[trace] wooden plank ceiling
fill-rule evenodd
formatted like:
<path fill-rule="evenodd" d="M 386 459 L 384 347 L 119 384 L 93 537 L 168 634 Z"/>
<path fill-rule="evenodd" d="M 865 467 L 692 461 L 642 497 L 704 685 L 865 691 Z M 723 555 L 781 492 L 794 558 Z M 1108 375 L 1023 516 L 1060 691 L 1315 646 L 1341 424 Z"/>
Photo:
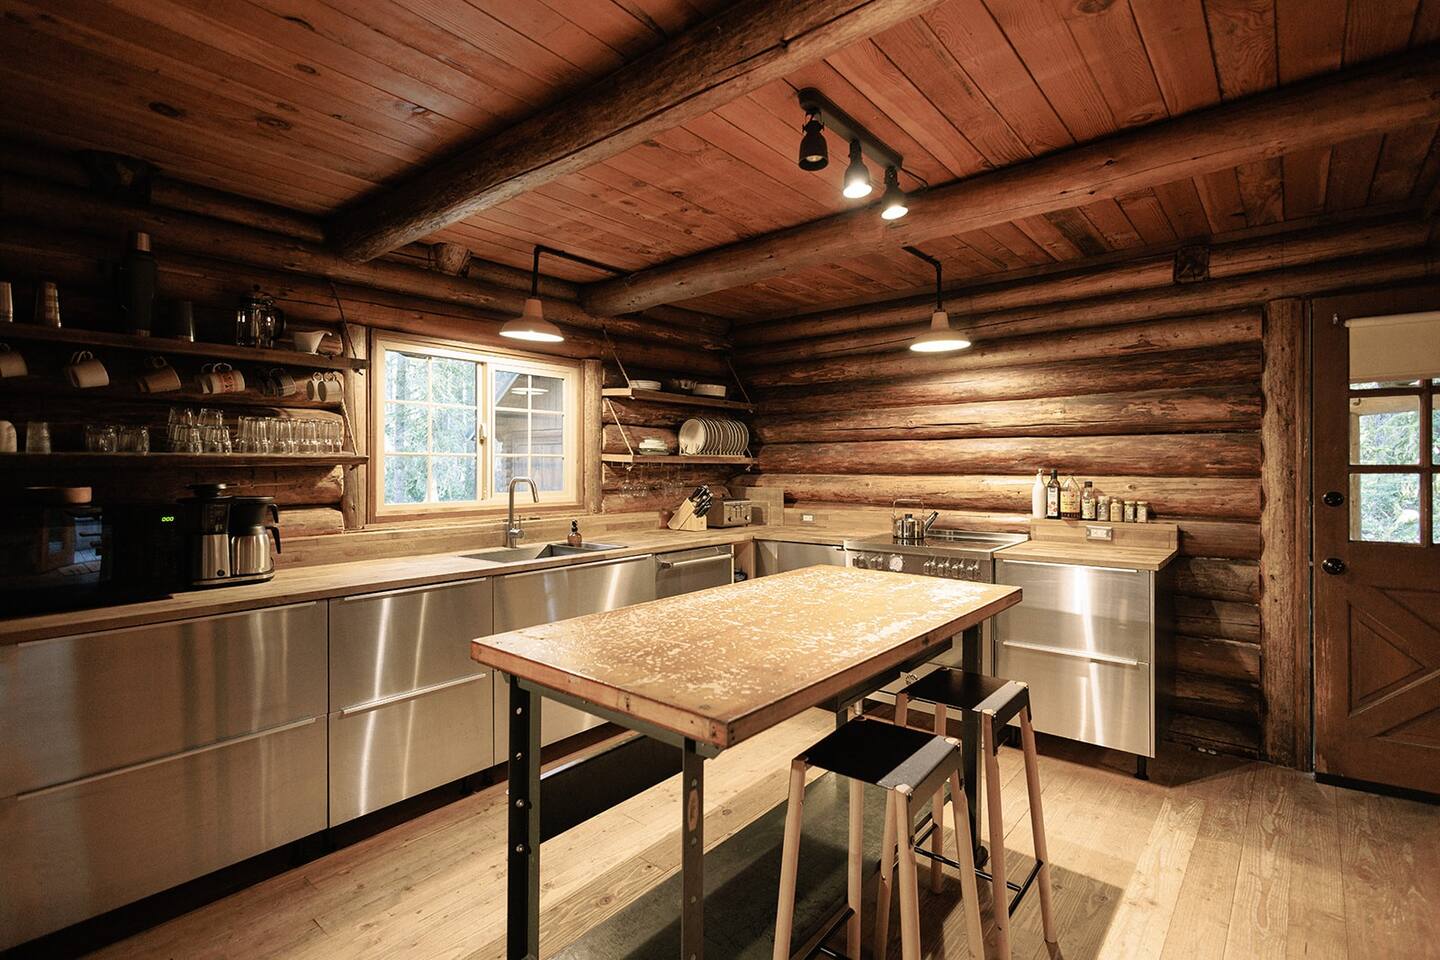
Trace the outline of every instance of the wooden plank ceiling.
<path fill-rule="evenodd" d="M 838 194 L 845 147 L 832 139 L 830 168 L 807 174 L 794 163 L 801 121 L 794 90 L 814 85 L 905 156 L 904 187 L 949 181 L 1440 39 L 1440 0 L 950 0 L 931 11 L 612 158 L 454 224 L 433 238 L 463 242 L 484 258 L 528 268 L 530 246 L 541 242 L 632 270 L 835 213 L 850 204 Z M 3 0 L 0 134 L 67 148 L 96 148 L 141 155 L 176 176 L 315 214 L 327 214 L 412 169 L 561 99 L 701 20 L 724 0 L 367 0 L 363 3 L 310 0 Z M 953 279 L 982 276 L 1365 208 L 1408 203 L 1440 164 L 1435 123 L 1149 188 L 1131 195 L 926 243 Z M 913 292 L 932 282 L 929 267 L 898 251 L 869 255 L 698 298 L 683 305 L 740 320 Z M 571 280 L 597 280 L 596 272 L 555 261 L 546 270 Z"/>

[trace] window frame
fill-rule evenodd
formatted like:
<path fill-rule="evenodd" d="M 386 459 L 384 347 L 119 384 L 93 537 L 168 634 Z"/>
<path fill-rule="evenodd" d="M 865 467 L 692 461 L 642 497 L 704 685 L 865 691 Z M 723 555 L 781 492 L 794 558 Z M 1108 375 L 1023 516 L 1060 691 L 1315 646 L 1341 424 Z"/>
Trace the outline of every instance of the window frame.
<path fill-rule="evenodd" d="M 560 357 L 539 356 L 487 345 L 371 330 L 369 354 L 371 358 L 368 437 L 371 453 L 368 474 L 368 517 L 371 522 L 503 516 L 507 508 L 507 490 L 494 488 L 494 432 L 496 401 L 493 395 L 496 368 L 564 380 L 567 393 L 561 416 L 569 419 L 563 432 L 564 489 L 540 493 L 540 503 L 536 505 L 525 490 L 526 513 L 572 512 L 585 504 L 588 469 L 581 461 L 587 452 L 584 441 L 586 372 L 583 361 Z M 484 438 L 477 442 L 477 501 L 388 504 L 384 501 L 384 476 L 387 456 L 384 443 L 386 360 L 387 350 L 461 360 L 478 364 L 476 417 Z"/>

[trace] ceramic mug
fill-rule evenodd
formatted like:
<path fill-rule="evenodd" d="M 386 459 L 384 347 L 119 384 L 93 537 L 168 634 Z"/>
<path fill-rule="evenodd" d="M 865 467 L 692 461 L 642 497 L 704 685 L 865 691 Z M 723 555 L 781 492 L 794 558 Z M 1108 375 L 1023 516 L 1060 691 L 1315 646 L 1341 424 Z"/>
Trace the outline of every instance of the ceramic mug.
<path fill-rule="evenodd" d="M 337 374 L 316 372 L 307 385 L 307 392 L 310 399 L 320 401 L 332 401 L 340 399 L 343 391 L 343 386 L 339 379 Z"/>
<path fill-rule="evenodd" d="M 0 343 L 0 379 L 26 376 L 29 371 L 22 355 L 17 352 L 12 351 L 8 344 Z"/>
<path fill-rule="evenodd" d="M 266 392 L 272 396 L 279 397 L 290 397 L 300 392 L 301 386 L 289 372 L 279 368 L 272 369 L 266 382 Z"/>
<path fill-rule="evenodd" d="M 167 361 L 161 356 L 152 356 L 147 359 L 146 363 L 152 369 L 137 379 L 137 387 L 141 393 L 157 393 L 177 390 L 181 389 L 181 379 L 177 371 L 168 365 Z"/>
<path fill-rule="evenodd" d="M 18 436 L 16 428 L 10 421 L 0 420 L 0 453 L 16 453 L 18 448 Z"/>
<path fill-rule="evenodd" d="M 245 381 L 243 375 L 226 363 L 220 362 L 202 365 L 201 372 L 197 375 L 196 382 L 202 393 L 209 394 L 231 393 L 242 392 L 245 388 Z"/>
<path fill-rule="evenodd" d="M 109 374 L 103 364 L 89 351 L 80 351 L 73 354 L 65 370 L 71 385 L 77 388 L 88 388 L 103 387 L 109 384 Z"/>
<path fill-rule="evenodd" d="M 296 348 L 300 352 L 311 354 L 317 353 L 325 335 L 324 331 L 293 331 L 292 338 Z"/>

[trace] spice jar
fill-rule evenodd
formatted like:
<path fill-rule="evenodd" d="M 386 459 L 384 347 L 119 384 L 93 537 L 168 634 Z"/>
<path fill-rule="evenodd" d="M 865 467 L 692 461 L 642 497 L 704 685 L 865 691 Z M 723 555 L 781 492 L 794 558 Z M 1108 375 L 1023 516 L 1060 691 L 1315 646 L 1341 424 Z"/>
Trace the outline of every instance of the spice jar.
<path fill-rule="evenodd" d="M 1147 501 L 1136 501 L 1135 521 L 1139 523 L 1144 523 L 1149 522 L 1149 505 Z"/>
<path fill-rule="evenodd" d="M 1119 523 L 1123 521 L 1123 502 L 1119 497 L 1115 497 L 1110 500 L 1108 511 L 1108 518 L 1111 523 Z"/>
<path fill-rule="evenodd" d="M 1125 501 L 1123 507 L 1123 518 L 1124 522 L 1136 522 L 1136 501 Z"/>

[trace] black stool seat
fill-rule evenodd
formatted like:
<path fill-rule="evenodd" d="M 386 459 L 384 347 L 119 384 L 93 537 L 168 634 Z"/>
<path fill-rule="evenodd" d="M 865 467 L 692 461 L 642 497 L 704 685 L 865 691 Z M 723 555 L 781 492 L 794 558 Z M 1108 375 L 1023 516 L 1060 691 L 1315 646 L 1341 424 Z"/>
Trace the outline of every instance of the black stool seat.
<path fill-rule="evenodd" d="M 1006 723 L 1024 708 L 1029 706 L 1028 686 L 1021 682 L 949 668 L 936 670 L 906 687 L 901 693 L 907 698 L 941 704 L 959 710 L 993 715 L 997 723 Z"/>
<path fill-rule="evenodd" d="M 902 789 L 913 794 L 926 795 L 937 789 L 953 774 L 961 772 L 962 756 L 958 741 L 862 716 L 851 720 L 804 751 L 798 758 L 806 764 L 828 770 L 854 780 L 879 786 L 888 790 Z"/>

